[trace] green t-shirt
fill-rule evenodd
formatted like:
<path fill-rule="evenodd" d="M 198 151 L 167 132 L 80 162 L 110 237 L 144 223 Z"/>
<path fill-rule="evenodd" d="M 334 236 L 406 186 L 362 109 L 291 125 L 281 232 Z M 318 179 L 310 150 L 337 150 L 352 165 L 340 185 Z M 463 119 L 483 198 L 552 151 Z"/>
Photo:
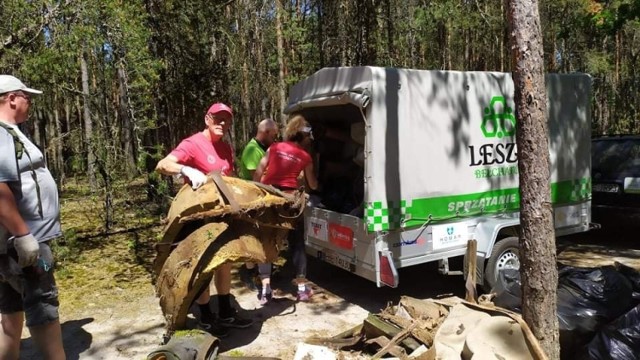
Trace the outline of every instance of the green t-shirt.
<path fill-rule="evenodd" d="M 266 151 L 254 138 L 247 144 L 242 153 L 241 158 L 239 176 L 240 178 L 248 180 L 252 180 L 252 175 L 251 177 L 250 171 L 255 171 L 258 166 L 261 159 L 265 155 Z"/>

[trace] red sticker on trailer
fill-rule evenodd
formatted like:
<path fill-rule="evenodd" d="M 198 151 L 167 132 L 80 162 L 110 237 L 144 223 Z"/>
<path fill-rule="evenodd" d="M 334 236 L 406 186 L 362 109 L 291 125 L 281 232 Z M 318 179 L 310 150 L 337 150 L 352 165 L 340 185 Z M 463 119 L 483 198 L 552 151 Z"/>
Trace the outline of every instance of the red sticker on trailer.
<path fill-rule="evenodd" d="M 329 241 L 333 244 L 341 248 L 349 250 L 353 249 L 353 230 L 348 227 L 332 223 L 329 223 L 328 229 L 329 231 Z"/>

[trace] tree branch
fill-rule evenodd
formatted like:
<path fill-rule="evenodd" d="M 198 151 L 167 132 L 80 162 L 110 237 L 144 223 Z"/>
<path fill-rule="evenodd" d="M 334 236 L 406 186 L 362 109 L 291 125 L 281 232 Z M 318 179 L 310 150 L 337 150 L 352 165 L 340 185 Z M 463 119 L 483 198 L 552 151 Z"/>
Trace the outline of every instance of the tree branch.
<path fill-rule="evenodd" d="M 15 45 L 20 42 L 30 34 L 35 32 L 37 34 L 41 33 L 46 25 L 50 23 L 51 19 L 58 15 L 63 9 L 72 4 L 74 0 L 67 0 L 63 3 L 60 3 L 49 10 L 43 15 L 39 23 L 30 24 L 20 29 L 16 32 L 5 37 L 0 43 L 0 57 L 4 54 L 5 50 Z M 37 35 L 31 38 L 27 43 L 33 42 Z"/>

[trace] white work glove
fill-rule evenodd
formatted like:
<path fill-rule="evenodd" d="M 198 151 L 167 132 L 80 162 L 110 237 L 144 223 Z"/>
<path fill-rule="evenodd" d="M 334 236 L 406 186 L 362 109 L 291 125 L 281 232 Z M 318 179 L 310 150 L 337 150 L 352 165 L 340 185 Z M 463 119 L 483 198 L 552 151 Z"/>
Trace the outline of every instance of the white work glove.
<path fill-rule="evenodd" d="M 194 168 L 187 166 L 183 166 L 180 171 L 181 175 L 188 177 L 191 183 L 193 190 L 197 189 L 206 183 L 207 179 L 206 175 Z"/>
<path fill-rule="evenodd" d="M 31 234 L 26 235 L 14 238 L 14 246 L 18 255 L 18 263 L 20 267 L 24 267 L 31 266 L 36 264 L 39 256 L 39 244 L 35 237 Z"/>

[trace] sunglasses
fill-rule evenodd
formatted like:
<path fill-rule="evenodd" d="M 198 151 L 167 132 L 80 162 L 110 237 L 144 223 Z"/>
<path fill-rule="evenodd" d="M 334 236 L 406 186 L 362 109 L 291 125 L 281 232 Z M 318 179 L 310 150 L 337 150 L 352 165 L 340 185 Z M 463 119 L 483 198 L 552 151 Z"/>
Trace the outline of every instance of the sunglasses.
<path fill-rule="evenodd" d="M 14 93 L 15 95 L 25 99 L 30 105 L 31 103 L 31 96 L 26 94 L 22 92 L 18 92 L 20 93 Z"/>
<path fill-rule="evenodd" d="M 227 125 L 231 124 L 232 120 L 231 118 L 227 119 L 221 118 L 223 117 L 219 117 L 210 114 L 208 116 L 211 121 L 216 124 L 219 124 L 223 122 Z"/>
<path fill-rule="evenodd" d="M 28 102 L 30 103 L 31 101 L 31 96 L 22 92 L 18 91 L 17 92 L 13 92 L 2 94 L 0 94 L 0 96 L 7 96 L 12 94 L 15 96 L 23 98 Z"/>

